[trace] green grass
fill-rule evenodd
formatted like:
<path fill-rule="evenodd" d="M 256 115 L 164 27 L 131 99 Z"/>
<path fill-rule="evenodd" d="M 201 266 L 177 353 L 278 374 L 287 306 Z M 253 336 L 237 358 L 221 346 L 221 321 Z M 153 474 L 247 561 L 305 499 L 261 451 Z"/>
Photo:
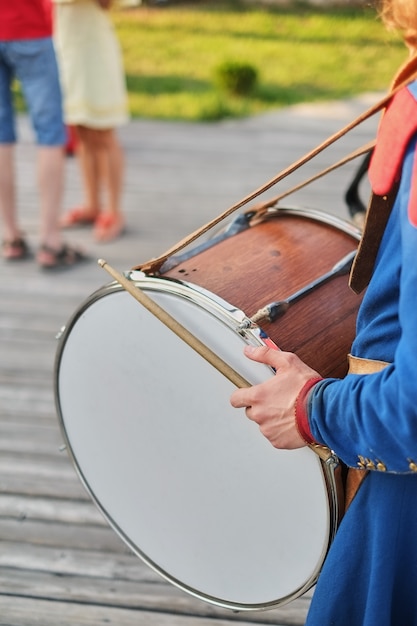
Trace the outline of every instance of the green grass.
<path fill-rule="evenodd" d="M 386 32 L 374 10 L 367 8 L 348 8 L 320 9 L 297 5 L 293 8 L 275 8 L 241 4 L 237 1 L 206 1 L 145 6 L 132 10 L 114 10 L 112 16 L 123 51 L 132 117 L 196 121 L 253 115 L 271 109 L 302 102 L 315 102 L 353 96 L 363 92 L 385 90 L 396 68 L 406 59 L 407 53 L 398 35 Z M 231 96 L 216 87 L 215 68 L 224 61 L 237 61 L 252 64 L 258 73 L 257 87 L 249 97 Z"/>

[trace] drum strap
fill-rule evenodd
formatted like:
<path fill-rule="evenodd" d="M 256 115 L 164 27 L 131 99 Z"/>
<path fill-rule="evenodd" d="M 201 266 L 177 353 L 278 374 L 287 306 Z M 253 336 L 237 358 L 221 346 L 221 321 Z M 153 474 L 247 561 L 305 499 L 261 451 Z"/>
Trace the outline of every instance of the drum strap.
<path fill-rule="evenodd" d="M 361 293 L 368 285 L 372 275 L 378 251 L 399 187 L 399 181 L 394 183 L 391 189 L 387 194 L 382 196 L 372 193 L 366 214 L 366 218 L 362 236 L 354 262 L 352 266 L 349 281 L 350 288 L 357 294 Z M 414 68 L 415 56 L 409 62 L 402 67 L 394 78 L 391 88 L 391 94 L 394 95 L 398 90 L 404 86 L 404 82 L 412 79 Z"/>
<path fill-rule="evenodd" d="M 344 501 L 344 507 L 345 513 L 359 489 L 363 481 L 369 473 L 369 470 L 352 468 L 347 468 L 347 472 L 345 478 L 344 492 L 345 496 Z M 367 359 L 354 356 L 350 354 L 348 356 L 349 369 L 348 374 L 367 374 L 376 373 L 384 369 L 389 363 L 384 361 Z"/>
<path fill-rule="evenodd" d="M 357 294 L 361 293 L 367 286 L 371 278 L 380 244 L 397 194 L 399 184 L 397 182 L 387 195 L 381 196 L 376 194 L 372 194 L 366 214 L 365 224 L 359 247 L 352 266 L 349 279 L 349 287 Z"/>
<path fill-rule="evenodd" d="M 332 135 L 319 145 L 279 173 L 272 179 L 233 205 L 216 218 L 192 233 L 161 255 L 142 264 L 133 267 L 134 270 L 141 270 L 148 274 L 157 273 L 165 261 L 176 253 L 192 243 L 237 210 L 241 208 L 268 190 L 311 160 L 350 131 L 386 107 L 393 96 L 417 75 L 417 55 L 415 55 L 403 66 L 397 74 L 393 88 L 379 101 L 340 130 Z M 309 179 L 304 183 L 261 206 L 257 210 L 276 204 L 278 200 L 313 181 L 339 166 L 371 150 L 375 142 L 371 142 L 353 153 L 330 168 Z"/>

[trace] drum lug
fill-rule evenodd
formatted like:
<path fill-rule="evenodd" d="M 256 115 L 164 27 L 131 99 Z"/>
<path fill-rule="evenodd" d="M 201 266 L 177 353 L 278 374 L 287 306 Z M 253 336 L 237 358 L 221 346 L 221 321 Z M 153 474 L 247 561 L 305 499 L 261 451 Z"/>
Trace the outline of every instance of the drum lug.
<path fill-rule="evenodd" d="M 125 276 L 130 280 L 134 282 L 137 281 L 142 280 L 146 278 L 146 274 L 140 270 L 130 270 L 129 272 L 125 272 Z"/>
<path fill-rule="evenodd" d="M 335 467 L 339 466 L 340 462 L 339 458 L 331 451 L 331 455 L 324 461 L 327 466 L 337 468 Z"/>
<path fill-rule="evenodd" d="M 323 463 L 330 467 L 333 466 L 337 466 L 339 463 L 339 459 L 332 450 L 325 446 L 317 444 L 310 444 L 311 450 L 317 454 Z"/>

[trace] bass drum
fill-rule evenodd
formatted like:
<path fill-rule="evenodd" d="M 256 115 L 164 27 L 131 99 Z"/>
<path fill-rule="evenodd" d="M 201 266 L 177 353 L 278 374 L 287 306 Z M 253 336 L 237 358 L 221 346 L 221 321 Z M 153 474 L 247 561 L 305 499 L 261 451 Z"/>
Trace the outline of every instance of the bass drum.
<path fill-rule="evenodd" d="M 86 489 L 111 526 L 140 558 L 174 585 L 200 599 L 233 610 L 260 610 L 279 606 L 305 593 L 316 581 L 337 527 L 339 513 L 334 469 L 337 459 L 324 462 L 309 448 L 292 451 L 275 450 L 243 412 L 229 406 L 233 385 L 115 282 L 96 291 L 78 309 L 60 335 L 55 367 L 55 392 L 59 420 L 71 458 Z M 242 353 L 245 344 L 263 345 L 265 335 L 257 325 L 242 331 L 241 325 L 253 311 L 272 299 L 280 299 L 326 269 L 358 244 L 354 233 L 322 214 L 280 210 L 271 218 L 251 227 L 249 222 L 238 234 L 222 233 L 186 258 L 170 259 L 161 276 L 147 276 L 136 270 L 126 276 L 253 385 L 274 375 L 267 366 L 247 360 Z M 267 330 L 280 347 L 295 350 L 325 374 L 340 372 L 353 335 L 353 320 L 359 300 L 352 301 L 343 278 L 321 287 Z"/>

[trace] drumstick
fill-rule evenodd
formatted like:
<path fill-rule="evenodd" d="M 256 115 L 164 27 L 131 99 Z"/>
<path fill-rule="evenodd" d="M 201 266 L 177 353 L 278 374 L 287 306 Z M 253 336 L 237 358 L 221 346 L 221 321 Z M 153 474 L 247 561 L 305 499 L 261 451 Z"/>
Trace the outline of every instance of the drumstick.
<path fill-rule="evenodd" d="M 104 269 L 131 295 L 141 304 L 201 356 L 212 365 L 238 388 L 250 387 L 250 384 L 228 364 L 212 351 L 203 343 L 153 300 L 146 295 L 144 291 L 111 266 L 103 259 L 99 259 L 98 264 Z M 326 447 L 318 444 L 310 444 L 310 449 L 316 453 L 323 462 L 330 462 L 334 457 L 332 451 Z"/>
<path fill-rule="evenodd" d="M 112 267 L 104 259 L 99 259 L 98 264 L 104 269 L 128 292 L 141 304 L 201 356 L 239 388 L 250 387 L 251 385 L 227 363 L 218 356 L 167 312 L 152 299 L 141 289 L 131 281 Z"/>

